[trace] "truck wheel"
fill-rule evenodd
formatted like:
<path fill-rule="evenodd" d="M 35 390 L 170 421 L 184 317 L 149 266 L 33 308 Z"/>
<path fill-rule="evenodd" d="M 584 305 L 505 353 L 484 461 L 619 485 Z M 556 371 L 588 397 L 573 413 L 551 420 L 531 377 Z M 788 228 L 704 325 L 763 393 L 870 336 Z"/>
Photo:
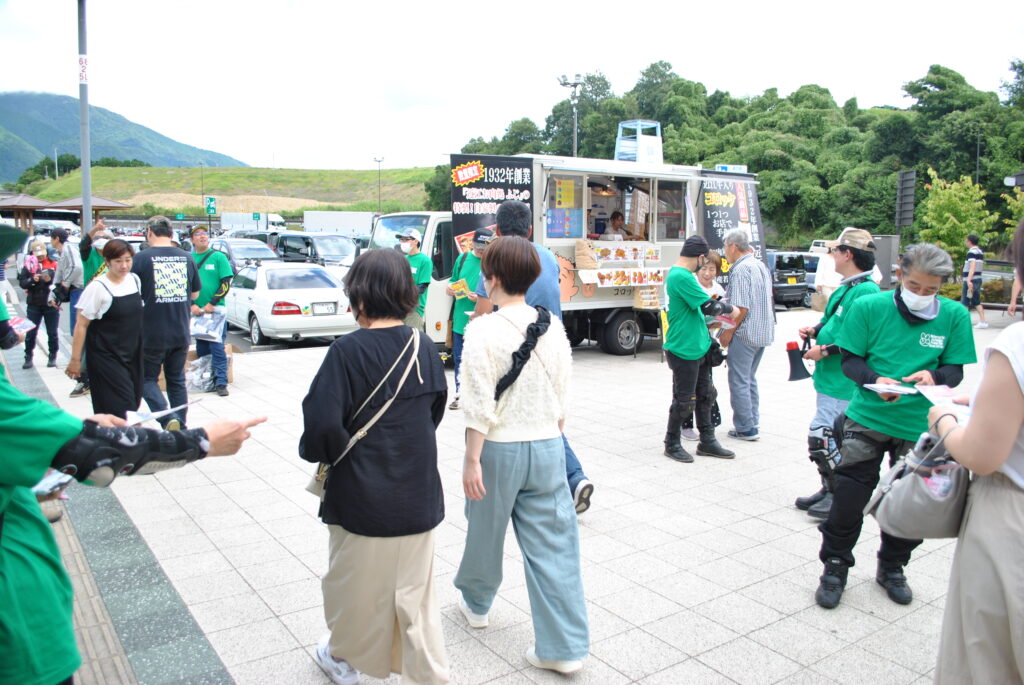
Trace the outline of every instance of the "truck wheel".
<path fill-rule="evenodd" d="M 620 356 L 632 354 L 635 348 L 639 351 L 641 344 L 640 330 L 636 319 L 631 312 L 622 311 L 613 318 L 604 328 L 599 342 L 602 350 L 607 353 Z"/>
<path fill-rule="evenodd" d="M 267 340 L 266 336 L 263 333 L 255 314 L 250 314 L 250 325 L 249 327 L 251 342 L 253 346 L 257 346 L 265 344 Z"/>

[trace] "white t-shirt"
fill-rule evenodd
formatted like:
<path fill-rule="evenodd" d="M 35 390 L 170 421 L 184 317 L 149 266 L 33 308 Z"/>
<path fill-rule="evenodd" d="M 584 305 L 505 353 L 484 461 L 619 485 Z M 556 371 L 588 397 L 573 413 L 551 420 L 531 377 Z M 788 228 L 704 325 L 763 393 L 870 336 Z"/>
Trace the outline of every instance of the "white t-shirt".
<path fill-rule="evenodd" d="M 722 299 L 726 297 L 726 292 L 723 286 L 716 280 L 712 281 L 711 286 L 705 287 L 698 278 L 698 282 L 704 291 L 713 298 Z"/>
<path fill-rule="evenodd" d="M 77 309 L 90 321 L 102 318 L 112 304 L 113 298 L 132 294 L 141 291 L 138 276 L 133 273 L 124 278 L 119 284 L 115 284 L 109 279 L 108 274 L 104 273 L 91 281 L 82 292 L 77 304 Z"/>
<path fill-rule="evenodd" d="M 1018 322 L 1005 329 L 985 352 L 984 359 L 986 366 L 992 350 L 997 350 L 1006 356 L 1013 369 L 1022 392 L 1024 392 L 1024 322 Z M 1024 489 L 1024 425 L 1019 430 L 1009 456 L 999 470 L 1016 484 L 1020 488 Z"/>

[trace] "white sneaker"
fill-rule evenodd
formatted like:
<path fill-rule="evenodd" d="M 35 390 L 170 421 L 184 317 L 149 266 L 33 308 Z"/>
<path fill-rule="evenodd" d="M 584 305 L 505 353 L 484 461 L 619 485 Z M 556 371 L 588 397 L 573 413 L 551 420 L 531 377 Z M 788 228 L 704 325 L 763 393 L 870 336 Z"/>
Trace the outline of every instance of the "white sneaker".
<path fill-rule="evenodd" d="M 525 657 L 530 664 L 537 668 L 555 671 L 562 674 L 570 674 L 578 671 L 582 669 L 583 664 L 582 660 L 561 661 L 557 660 L 543 660 L 536 656 L 535 647 L 531 646 L 526 652 Z"/>
<path fill-rule="evenodd" d="M 974 328 L 979 329 L 986 329 L 989 327 L 989 323 L 980 321 L 974 324 Z"/>
<path fill-rule="evenodd" d="M 479 629 L 485 628 L 489 626 L 489 618 L 487 614 L 482 615 L 474 613 L 468 605 L 463 597 L 460 597 L 458 607 L 468 623 L 472 628 Z"/>
<path fill-rule="evenodd" d="M 691 441 L 695 441 L 699 440 L 699 434 L 695 429 L 691 428 L 685 428 L 681 430 L 681 437 L 685 440 Z"/>
<path fill-rule="evenodd" d="M 328 633 L 320 639 L 315 652 L 315 660 L 332 682 L 338 685 L 359 685 L 359 671 L 353 668 L 344 660 L 337 661 L 331 656 L 329 646 L 330 634 Z"/>

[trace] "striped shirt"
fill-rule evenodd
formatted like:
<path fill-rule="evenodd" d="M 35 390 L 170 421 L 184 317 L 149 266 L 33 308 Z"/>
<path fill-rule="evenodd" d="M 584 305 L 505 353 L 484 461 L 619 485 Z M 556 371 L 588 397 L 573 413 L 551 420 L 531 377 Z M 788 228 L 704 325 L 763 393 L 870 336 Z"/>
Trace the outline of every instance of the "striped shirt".
<path fill-rule="evenodd" d="M 771 275 L 766 265 L 752 253 L 748 253 L 735 262 L 729 270 L 728 295 L 728 302 L 734 306 L 738 306 L 747 310 L 746 316 L 736 330 L 735 337 L 751 346 L 764 347 L 771 345 L 774 339 L 774 329 L 775 323 Z"/>
<path fill-rule="evenodd" d="M 984 253 L 979 246 L 972 246 L 968 250 L 962 272 L 962 277 L 967 277 L 970 272 L 971 261 L 975 262 L 974 279 L 978 279 L 982 278 L 982 272 L 984 264 Z"/>

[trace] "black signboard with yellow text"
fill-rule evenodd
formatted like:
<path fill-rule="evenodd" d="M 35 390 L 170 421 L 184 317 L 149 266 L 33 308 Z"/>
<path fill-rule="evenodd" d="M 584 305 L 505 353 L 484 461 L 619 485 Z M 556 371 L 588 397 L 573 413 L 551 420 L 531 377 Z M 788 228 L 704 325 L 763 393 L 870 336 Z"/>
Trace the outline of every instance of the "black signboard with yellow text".
<path fill-rule="evenodd" d="M 712 250 L 722 251 L 724 235 L 730 231 L 738 228 L 746 231 L 756 255 L 763 260 L 764 239 L 756 188 L 752 177 L 716 175 L 708 175 L 702 179 L 698 202 L 697 215 L 700 222 L 700 232 L 707 240 Z"/>
<path fill-rule="evenodd" d="M 469 236 L 479 227 L 493 227 L 498 206 L 505 200 L 518 200 L 524 202 L 532 207 L 533 169 L 532 159 L 527 157 L 451 154 L 451 180 L 453 233 L 462 250 Z"/>

